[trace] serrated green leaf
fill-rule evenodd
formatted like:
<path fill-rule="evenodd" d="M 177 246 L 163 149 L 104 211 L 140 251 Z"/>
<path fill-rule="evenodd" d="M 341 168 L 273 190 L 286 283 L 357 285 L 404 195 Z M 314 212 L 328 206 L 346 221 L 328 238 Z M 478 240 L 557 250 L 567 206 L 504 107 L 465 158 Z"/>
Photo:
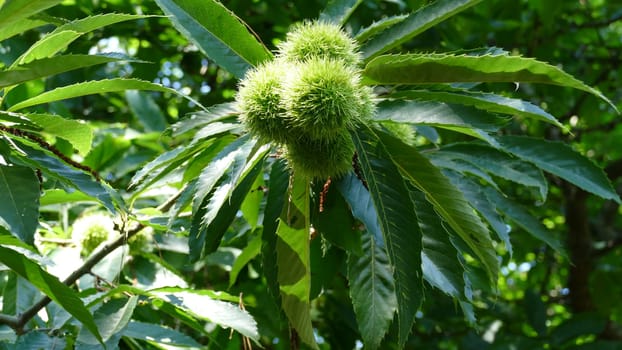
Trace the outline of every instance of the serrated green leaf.
<path fill-rule="evenodd" d="M 361 169 L 367 182 L 370 194 L 375 207 L 387 252 L 394 271 L 395 286 L 398 306 L 398 340 L 401 347 L 406 342 L 415 319 L 415 315 L 423 299 L 423 276 L 421 268 L 422 233 L 418 225 L 418 221 L 413 203 L 410 198 L 407 185 L 399 170 L 399 165 L 394 163 L 392 157 L 392 150 L 388 148 L 379 136 L 369 128 L 361 128 L 352 133 L 353 140 L 356 148 Z"/>
<path fill-rule="evenodd" d="M 89 55 L 76 54 L 74 55 L 65 55 L 39 59 L 34 61 L 5 70 L 0 72 L 0 88 L 16 85 L 25 82 L 77 69 L 111 62 L 126 61 L 133 61 L 127 57 L 115 54 Z M 8 110 L 13 111 L 20 109 L 13 106 Z"/>
<path fill-rule="evenodd" d="M 14 235 L 28 244 L 34 244 L 34 234 L 38 224 L 39 208 L 40 186 L 39 181 L 34 172 L 31 168 L 19 166 L 8 166 L 0 165 L 0 192 L 3 198 L 0 202 L 0 226 L 4 226 L 8 230 Z"/>
<path fill-rule="evenodd" d="M 463 91 L 440 91 L 418 90 L 411 90 L 392 94 L 396 97 L 419 98 L 427 100 L 432 100 L 455 104 L 456 103 L 470 106 L 491 112 L 522 116 L 528 118 L 532 118 L 546 122 L 557 126 L 563 129 L 563 126 L 556 118 L 539 107 L 526 101 L 521 100 L 490 93 Z"/>
<path fill-rule="evenodd" d="M 226 197 L 229 193 L 228 189 L 235 185 L 231 180 L 239 176 L 245 165 L 246 161 L 254 147 L 255 142 L 247 137 L 242 137 L 225 147 L 210 163 L 201 173 L 198 178 L 198 189 L 195 195 L 193 207 L 198 208 L 201 202 L 202 204 L 208 195 L 214 196 L 213 190 L 221 178 L 227 174 L 230 174 L 229 182 L 225 180 L 220 193 Z"/>
<path fill-rule="evenodd" d="M 32 106 L 81 96 L 111 92 L 123 92 L 129 90 L 144 90 L 166 92 L 178 95 L 191 101 L 203 108 L 200 103 L 174 89 L 168 88 L 161 85 L 138 79 L 114 78 L 114 79 L 91 81 L 61 87 L 43 93 L 14 105 L 9 108 L 9 112 Z M 99 57 L 97 56 L 87 56 L 90 57 Z M 56 56 L 55 58 L 64 56 Z"/>
<path fill-rule="evenodd" d="M 514 222 L 537 239 L 542 241 L 559 253 L 565 256 L 568 256 L 559 238 L 555 236 L 554 232 L 549 230 L 525 208 L 517 203 L 515 203 L 502 194 L 491 188 L 487 187 L 484 188 L 484 192 L 489 202 L 494 203 L 496 210 Z"/>
<path fill-rule="evenodd" d="M 524 160 L 532 163 L 543 170 L 574 184 L 587 191 L 603 198 L 613 200 L 618 203 L 622 203 L 618 195 L 603 170 L 596 165 L 586 157 L 575 151 L 571 147 L 564 143 L 535 138 L 519 136 L 503 136 L 498 138 L 498 140 L 504 150 Z"/>
<path fill-rule="evenodd" d="M 454 15 L 480 2 L 482 0 L 439 0 L 425 7 L 424 7 L 413 13 L 403 20 L 398 22 L 384 31 L 369 40 L 362 49 L 364 59 L 370 59 L 380 54 L 398 46 L 437 24 Z"/>
<path fill-rule="evenodd" d="M 452 182 L 464 195 L 468 201 L 482 216 L 490 225 L 497 234 L 497 235 L 505 245 L 505 249 L 509 252 L 511 257 L 513 253 L 512 245 L 509 236 L 510 228 L 497 213 L 495 208 L 496 202 L 490 201 L 485 193 L 485 188 L 468 177 L 451 170 L 446 170 L 442 172 L 449 177 Z"/>
<path fill-rule="evenodd" d="M 578 80 L 555 66 L 530 58 L 506 55 L 485 55 L 481 56 L 471 55 L 436 54 L 401 54 L 399 55 L 388 55 L 376 57 L 368 63 L 363 72 L 363 83 L 370 84 L 418 84 L 468 82 L 517 82 L 551 84 L 578 89 L 594 95 L 607 102 L 617 111 L 616 107 L 602 93 Z"/>
<path fill-rule="evenodd" d="M 95 337 L 99 343 L 102 343 L 102 339 L 92 316 L 81 300 L 73 290 L 62 283 L 54 276 L 46 272 L 37 264 L 14 250 L 0 246 L 0 262 L 6 265 L 12 270 L 30 282 L 51 299 L 63 307 L 68 312 L 84 325 Z"/>
<path fill-rule="evenodd" d="M 170 346 L 201 348 L 201 346 L 195 339 L 185 334 L 170 328 L 158 324 L 141 322 L 131 320 L 121 334 L 125 337 L 137 339 L 147 342 L 153 342 Z"/>
<path fill-rule="evenodd" d="M 498 272 L 498 263 L 493 245 L 487 228 L 475 213 L 462 194 L 442 173 L 438 168 L 431 164 L 429 160 L 412 147 L 405 144 L 398 139 L 386 133 L 379 133 L 380 138 L 387 148 L 399 169 L 417 188 L 425 193 L 427 199 L 434 207 L 437 212 L 460 237 L 474 253 L 483 265 L 491 282 L 496 283 Z"/>
<path fill-rule="evenodd" d="M 120 336 L 120 333 L 125 329 L 131 318 L 138 301 L 138 296 L 132 296 L 127 299 L 114 299 L 105 303 L 99 308 L 95 312 L 93 316 L 95 321 L 98 326 L 103 341 L 106 342 L 114 336 L 116 335 Z M 91 333 L 81 330 L 76 340 L 78 342 L 93 345 L 100 343 Z"/>
<path fill-rule="evenodd" d="M 353 216 L 364 224 L 367 231 L 373 235 L 377 245 L 384 247 L 384 240 L 378 219 L 378 215 L 370 194 L 363 182 L 350 172 L 337 181 L 337 187 L 351 209 Z"/>
<path fill-rule="evenodd" d="M 363 250 L 365 254 L 358 256 L 349 253 L 348 260 L 348 278 L 350 289 L 350 295 L 357 320 L 358 328 L 366 347 L 370 349 L 377 349 L 388 330 L 397 308 L 397 302 L 392 273 L 392 268 L 385 250 L 377 245 L 375 240 L 370 233 L 362 234 Z"/>
<path fill-rule="evenodd" d="M 194 113 L 188 117 L 178 122 L 171 126 L 172 134 L 173 137 L 177 137 L 191 131 L 201 130 L 205 125 L 239 114 L 235 103 L 231 102 L 219 104 L 209 107 L 207 110 Z"/>
<path fill-rule="evenodd" d="M 90 150 L 93 139 L 93 132 L 91 128 L 88 124 L 75 120 L 67 119 L 57 115 L 45 114 L 28 114 L 27 117 L 38 126 L 42 129 L 40 131 L 63 139 L 68 142 L 84 157 Z"/>
<path fill-rule="evenodd" d="M 19 150 L 26 154 L 11 153 L 9 145 L 0 138 L 0 152 L 5 151 L 5 154 L 9 154 L 12 161 L 18 164 L 27 165 L 39 169 L 47 176 L 55 179 L 66 186 L 74 188 L 90 196 L 104 205 L 109 210 L 114 213 L 117 207 L 123 207 L 122 201 L 117 193 L 111 187 L 104 183 L 96 180 L 89 174 L 74 168 L 66 164 L 50 152 L 37 149 L 30 146 L 16 139 L 13 139 L 14 143 L 19 143 Z"/>
<path fill-rule="evenodd" d="M 443 225 L 442 220 L 434 210 L 433 206 L 426 200 L 424 193 L 410 186 L 410 192 L 417 212 L 418 222 L 423 235 L 423 248 L 421 253 L 422 259 L 422 269 L 425 280 L 433 286 L 445 293 L 459 300 L 467 300 L 465 295 L 464 268 L 461 264 L 458 257 L 459 253 L 450 241 L 450 234 Z"/>
<path fill-rule="evenodd" d="M 360 43 L 364 42 L 371 37 L 372 37 L 381 32 L 387 28 L 405 20 L 409 15 L 397 15 L 395 16 L 387 17 L 382 19 L 378 21 L 374 21 L 372 24 L 367 27 L 363 28 L 355 35 L 355 39 Z"/>
<path fill-rule="evenodd" d="M 310 231 L 309 210 L 310 191 L 308 178 L 293 176 L 290 180 L 288 201 L 283 206 L 276 232 L 277 236 L 276 246 L 277 264 L 277 279 L 279 284 L 282 307 L 291 325 L 299 335 L 301 340 L 314 349 L 318 348 L 315 339 L 311 322 L 310 294 L 311 288 L 309 235 Z"/>
<path fill-rule="evenodd" d="M 250 33 L 247 25 L 233 13 L 224 7 L 220 2 L 212 0 L 155 0 L 165 14 L 169 16 L 173 24 L 186 38 L 194 43 L 205 54 L 238 78 L 242 78 L 248 69 L 272 57 L 270 52 L 254 35 Z"/>
<path fill-rule="evenodd" d="M 240 206 L 262 169 L 264 159 L 268 151 L 268 147 L 262 147 L 253 154 L 250 159 L 246 160 L 246 164 L 242 170 L 234 169 L 227 174 L 225 178 L 210 196 L 206 196 L 201 202 L 193 217 L 189 238 L 190 252 L 190 260 L 195 261 L 216 250 L 219 245 L 224 234 L 236 215 Z"/>
<path fill-rule="evenodd" d="M 484 114 L 480 111 L 472 107 L 433 101 L 393 100 L 386 100 L 378 103 L 378 109 L 374 117 L 377 120 L 392 120 L 396 122 L 409 123 L 442 127 L 450 126 L 459 127 L 470 129 L 476 128 L 486 131 L 496 131 L 502 126 L 508 122 L 508 119 L 489 114 Z"/>
<path fill-rule="evenodd" d="M 185 312 L 201 319 L 207 320 L 225 328 L 230 328 L 251 339 L 258 340 L 259 336 L 256 322 L 248 312 L 230 303 L 214 299 L 206 294 L 200 294 L 193 290 L 184 290 L 176 292 L 156 291 L 150 293 L 161 299 L 180 308 Z"/>
<path fill-rule="evenodd" d="M 4 32 L 5 28 L 9 28 L 21 21 L 48 8 L 52 7 L 62 2 L 62 0 L 13 0 L 5 3 L 0 9 L 0 32 Z"/>
<path fill-rule="evenodd" d="M 548 183 L 541 171 L 535 166 L 529 163 L 513 157 L 506 153 L 483 144 L 467 143 L 457 143 L 446 146 L 437 152 L 431 152 L 427 154 L 430 159 L 439 159 L 458 160 L 469 163 L 488 173 L 528 187 L 533 187 L 537 189 L 541 200 L 545 200 L 548 192 Z"/>
<path fill-rule="evenodd" d="M 270 293 L 276 302 L 275 306 L 281 304 L 280 299 L 280 289 L 278 283 L 278 272 L 276 246 L 277 238 L 276 232 L 278 225 L 278 219 L 283 209 L 286 200 L 289 181 L 289 172 L 283 158 L 275 161 L 272 165 L 270 173 L 270 180 L 268 184 L 268 191 L 263 219 L 262 242 L 261 253 L 262 251 L 262 265 L 268 288 Z"/>
<path fill-rule="evenodd" d="M 44 20 L 40 19 L 22 19 L 8 27 L 0 26 L 0 41 L 2 41 L 12 37 L 16 35 L 24 33 L 32 29 L 48 24 L 48 22 Z"/>
<path fill-rule="evenodd" d="M 321 21 L 333 23 L 339 25 L 344 25 L 350 16 L 362 2 L 362 0 L 332 0 L 328 2 L 328 3 L 321 14 L 320 13 L 319 20 Z"/>
<path fill-rule="evenodd" d="M 37 41 L 13 63 L 12 67 L 33 61 L 34 60 L 53 56 L 57 53 L 65 50 L 67 46 L 81 36 L 92 31 L 105 26 L 125 21 L 149 17 L 144 15 L 132 15 L 124 14 L 111 13 L 92 16 L 70 22 L 60 26 Z"/>
<path fill-rule="evenodd" d="M 464 174 L 469 174 L 478 177 L 483 180 L 489 185 L 497 189 L 499 189 L 493 178 L 486 172 L 480 168 L 475 165 L 471 163 L 458 158 L 452 158 L 443 156 L 437 157 L 436 154 L 428 157 L 432 163 L 434 165 L 440 168 L 452 170 Z"/>

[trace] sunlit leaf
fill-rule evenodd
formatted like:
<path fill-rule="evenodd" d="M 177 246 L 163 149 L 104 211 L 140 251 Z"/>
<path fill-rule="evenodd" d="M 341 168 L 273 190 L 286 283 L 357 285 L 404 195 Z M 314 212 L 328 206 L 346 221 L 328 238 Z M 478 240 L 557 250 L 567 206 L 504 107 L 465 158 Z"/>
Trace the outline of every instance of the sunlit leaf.
<path fill-rule="evenodd" d="M 41 128 L 41 131 L 61 138 L 70 143 L 80 154 L 84 156 L 90 151 L 93 138 L 93 132 L 91 126 L 83 122 L 64 118 L 57 115 L 47 114 L 28 114 L 27 117 L 38 126 Z"/>
<path fill-rule="evenodd" d="M 364 82 L 370 84 L 419 84 L 465 82 L 517 82 L 551 84 L 578 89 L 593 94 L 615 107 L 602 93 L 578 80 L 555 66 L 533 59 L 519 56 L 501 55 L 495 54 L 479 56 L 475 55 L 427 54 L 407 54 L 387 55 L 377 57 L 367 64 L 363 72 Z"/>
<path fill-rule="evenodd" d="M 369 40 L 362 48 L 364 58 L 369 59 L 398 46 L 437 24 L 454 15 L 480 2 L 482 0 L 438 0 L 428 6 L 422 8 L 410 15 Z"/>
<path fill-rule="evenodd" d="M 256 322 L 249 313 L 230 303 L 216 300 L 204 294 L 200 294 L 192 290 L 174 292 L 158 291 L 151 292 L 152 294 L 168 302 L 181 308 L 188 313 L 202 319 L 207 320 L 225 328 L 230 328 L 251 339 L 258 340 L 259 336 Z"/>
<path fill-rule="evenodd" d="M 296 330 L 302 341 L 313 348 L 318 349 L 315 339 L 311 322 L 310 292 L 311 288 L 309 234 L 310 230 L 309 211 L 309 200 L 310 192 L 308 179 L 294 176 L 289 187 L 288 198 L 280 215 L 277 230 L 276 250 L 277 260 L 277 276 L 283 310 L 287 316 L 292 327 Z"/>
<path fill-rule="evenodd" d="M 201 51 L 235 76 L 241 79 L 248 69 L 272 57 L 270 52 L 249 30 L 245 23 L 218 1 L 210 0 L 155 0 L 165 14 L 169 15 L 173 24 L 178 30 L 198 47 Z"/>
<path fill-rule="evenodd" d="M 168 88 L 161 85 L 138 79 L 116 78 L 113 79 L 83 82 L 57 88 L 53 90 L 45 92 L 36 96 L 20 102 L 10 107 L 8 111 L 13 111 L 36 105 L 87 95 L 111 92 L 123 92 L 129 90 L 142 90 L 166 92 L 178 95 L 190 100 L 197 105 L 202 107 L 200 103 L 174 89 Z M 90 57 L 99 57 L 97 56 L 87 56 Z"/>

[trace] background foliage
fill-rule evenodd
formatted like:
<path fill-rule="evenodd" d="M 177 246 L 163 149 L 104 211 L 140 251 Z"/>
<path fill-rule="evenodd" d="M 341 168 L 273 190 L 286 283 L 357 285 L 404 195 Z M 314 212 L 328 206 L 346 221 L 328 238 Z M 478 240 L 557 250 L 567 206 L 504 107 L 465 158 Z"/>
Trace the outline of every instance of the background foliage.
<path fill-rule="evenodd" d="M 179 5 L 198 18 L 205 13 L 229 13 L 216 3 L 192 1 L 5 1 L 0 9 L 0 85 L 3 89 L 0 136 L 2 212 L 0 224 L 2 311 L 0 322 L 0 348 L 99 348 L 102 341 L 110 348 L 166 348 L 171 346 L 239 349 L 255 341 L 267 348 L 286 349 L 295 341 L 269 287 L 272 277 L 265 259 L 284 259 L 266 254 L 272 244 L 260 233 L 278 230 L 264 224 L 292 218 L 271 204 L 283 202 L 289 185 L 286 169 L 277 161 L 265 176 L 259 176 L 269 149 L 256 147 L 246 138 L 234 139 L 241 131 L 230 104 L 245 66 L 203 53 L 215 50 L 188 42 L 194 29 L 237 41 L 232 17 L 190 25 Z M 444 173 L 500 236 L 494 252 L 500 257 L 499 284 L 492 288 L 477 259 L 463 261 L 471 286 L 451 293 L 448 286 L 465 284 L 461 276 L 446 285 L 423 284 L 424 303 L 409 305 L 416 319 L 407 339 L 394 321 L 382 349 L 397 345 L 397 338 L 406 348 L 481 349 L 513 348 L 588 349 L 617 349 L 622 341 L 620 298 L 622 223 L 619 203 L 594 196 L 615 197 L 589 180 L 595 177 L 572 178 L 583 165 L 577 158 L 552 172 L 545 155 L 568 155 L 569 150 L 539 140 L 563 141 L 602 167 L 620 194 L 622 163 L 619 115 L 601 98 L 564 86 L 491 81 L 476 88 L 498 95 L 465 95 L 436 88 L 385 92 L 405 97 L 498 108 L 497 113 L 515 115 L 510 121 L 501 117 L 449 131 L 436 123 L 420 122 L 413 143 L 431 152 L 444 145 L 427 170 L 452 168 Z M 375 47 L 394 46 L 395 52 L 440 53 L 491 46 L 555 65 L 597 89 L 620 108 L 621 4 L 601 1 L 525 1 L 481 2 L 408 40 L 369 40 L 363 54 L 370 59 Z M 345 201 L 363 187 L 353 175 L 332 185 L 325 204 L 328 211 L 310 217 L 321 234 L 339 233 L 312 240 L 308 253 L 313 334 L 300 334 L 301 339 L 313 338 L 322 349 L 346 349 L 379 343 L 394 314 L 391 282 L 375 294 L 386 308 L 377 310 L 385 325 L 361 322 L 358 300 L 369 300 L 347 289 L 365 291 L 365 281 L 353 279 L 372 266 L 379 268 L 375 278 L 391 281 L 390 258 L 370 235 L 357 233 Z M 269 50 L 273 50 L 292 24 L 300 20 L 333 15 L 322 1 L 272 1 L 225 1 L 224 5 L 249 25 Z M 352 34 L 380 19 L 416 10 L 427 1 L 362 1 L 345 26 Z M 487 135 L 529 135 L 535 148 L 520 157 L 536 159 L 536 170 L 472 140 Z M 93 252 L 83 252 L 75 238 L 84 220 L 104 217 L 99 232 L 117 239 Z M 465 248 L 455 241 L 429 240 L 443 235 L 431 234 L 423 237 L 424 261 L 447 261 Z M 217 243 L 196 231 L 206 229 L 191 206 L 192 200 L 222 206 L 231 216 L 200 214 L 222 230 Z M 397 100 L 382 102 L 378 119 L 410 118 L 413 106 Z M 395 149 L 404 148 L 391 137 L 371 130 L 354 135 L 359 151 L 378 138 Z M 417 205 L 420 222 L 434 223 L 438 216 L 422 195 L 406 185 Z M 270 57 L 269 51 L 239 39 L 252 65 Z M 517 155 L 524 151 L 524 139 L 507 136 L 494 138 Z M 306 229 L 284 224 L 278 228 L 282 240 Z M 501 97 L 528 100 L 527 111 L 507 110 L 513 103 Z M 239 185 L 222 198 L 209 193 L 232 181 Z M 390 63 L 378 61 L 379 79 L 401 75 L 381 70 Z M 388 222 L 407 228 L 413 218 L 397 217 Z M 318 202 L 295 202 L 297 209 L 318 208 Z M 25 66 L 17 73 L 9 73 L 15 61 Z M 137 235 L 126 246 L 122 235 Z M 381 149 L 371 156 L 388 159 Z M 410 168 L 425 167 L 427 157 Z M 51 301 L 42 312 L 34 306 Z M 407 167 L 412 159 L 396 160 Z M 321 182 L 310 190 L 321 193 Z M 372 80 L 374 66 L 365 69 Z M 65 22 L 90 17 L 86 22 Z M 549 170 L 545 178 L 537 168 Z M 555 116 L 562 127 L 547 118 Z"/>

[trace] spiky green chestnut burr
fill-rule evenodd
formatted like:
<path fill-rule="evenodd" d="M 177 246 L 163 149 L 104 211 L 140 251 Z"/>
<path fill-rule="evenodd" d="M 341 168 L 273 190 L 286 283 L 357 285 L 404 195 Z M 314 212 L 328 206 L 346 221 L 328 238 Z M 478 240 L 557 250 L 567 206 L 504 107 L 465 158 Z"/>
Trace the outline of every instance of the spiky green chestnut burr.
<path fill-rule="evenodd" d="M 339 26 L 319 21 L 313 22 L 305 22 L 297 26 L 287 34 L 286 41 L 282 42 L 278 47 L 279 51 L 278 56 L 290 62 L 303 61 L 314 58 L 322 58 L 326 59 L 339 60 L 350 66 L 356 66 L 360 64 L 361 60 L 361 56 L 359 52 L 357 43 L 344 32 Z"/>
<path fill-rule="evenodd" d="M 329 177 L 338 177 L 348 172 L 352 167 L 352 159 L 355 149 L 351 136 L 347 130 L 341 129 L 334 139 L 326 140 L 314 140 L 304 137 L 299 138 L 296 142 L 287 145 L 285 151 L 285 158 L 295 174 L 299 174 L 308 178 L 325 179 Z"/>
<path fill-rule="evenodd" d="M 241 82 L 239 88 L 236 98 L 240 112 L 240 120 L 250 132 L 252 134 L 262 139 L 279 143 L 285 143 L 289 138 L 288 125 L 284 119 L 286 114 L 281 97 L 281 84 L 283 77 L 289 70 L 290 64 L 280 60 L 275 60 L 261 65 L 249 71 Z"/>
<path fill-rule="evenodd" d="M 72 226 L 72 238 L 81 249 L 81 256 L 89 256 L 100 244 L 114 237 L 118 234 L 114 229 L 114 225 L 113 218 L 106 214 L 102 213 L 91 213 L 83 216 L 77 219 Z"/>
<path fill-rule="evenodd" d="M 360 118 L 361 114 L 368 114 L 368 107 L 361 97 L 363 88 L 359 84 L 359 77 L 356 71 L 340 61 L 321 59 L 316 58 L 298 64 L 296 74 L 290 74 L 283 83 L 283 100 L 289 125 L 295 133 L 305 135 L 312 139 L 332 139 L 344 128 L 352 126 Z"/>

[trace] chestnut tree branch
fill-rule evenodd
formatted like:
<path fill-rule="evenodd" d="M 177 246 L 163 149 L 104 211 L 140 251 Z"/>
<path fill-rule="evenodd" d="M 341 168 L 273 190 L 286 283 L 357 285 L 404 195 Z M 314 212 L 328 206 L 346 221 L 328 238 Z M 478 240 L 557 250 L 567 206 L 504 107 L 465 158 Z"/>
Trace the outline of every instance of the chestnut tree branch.
<path fill-rule="evenodd" d="M 119 237 L 112 241 L 104 244 L 94 251 L 92 255 L 78 268 L 69 275 L 63 282 L 67 286 L 73 285 L 79 279 L 90 272 L 93 267 L 116 249 L 126 244 L 129 239 L 139 233 L 146 226 L 141 223 L 137 223 L 123 232 Z M 24 326 L 42 309 L 48 305 L 51 301 L 50 297 L 44 296 L 40 300 L 18 316 L 11 316 L 0 313 L 0 324 L 5 324 L 12 328 L 18 335 L 24 333 Z M 170 198 L 159 206 L 158 209 L 163 212 L 167 212 L 172 207 L 179 197 L 182 191 L 179 191 L 176 195 Z"/>

